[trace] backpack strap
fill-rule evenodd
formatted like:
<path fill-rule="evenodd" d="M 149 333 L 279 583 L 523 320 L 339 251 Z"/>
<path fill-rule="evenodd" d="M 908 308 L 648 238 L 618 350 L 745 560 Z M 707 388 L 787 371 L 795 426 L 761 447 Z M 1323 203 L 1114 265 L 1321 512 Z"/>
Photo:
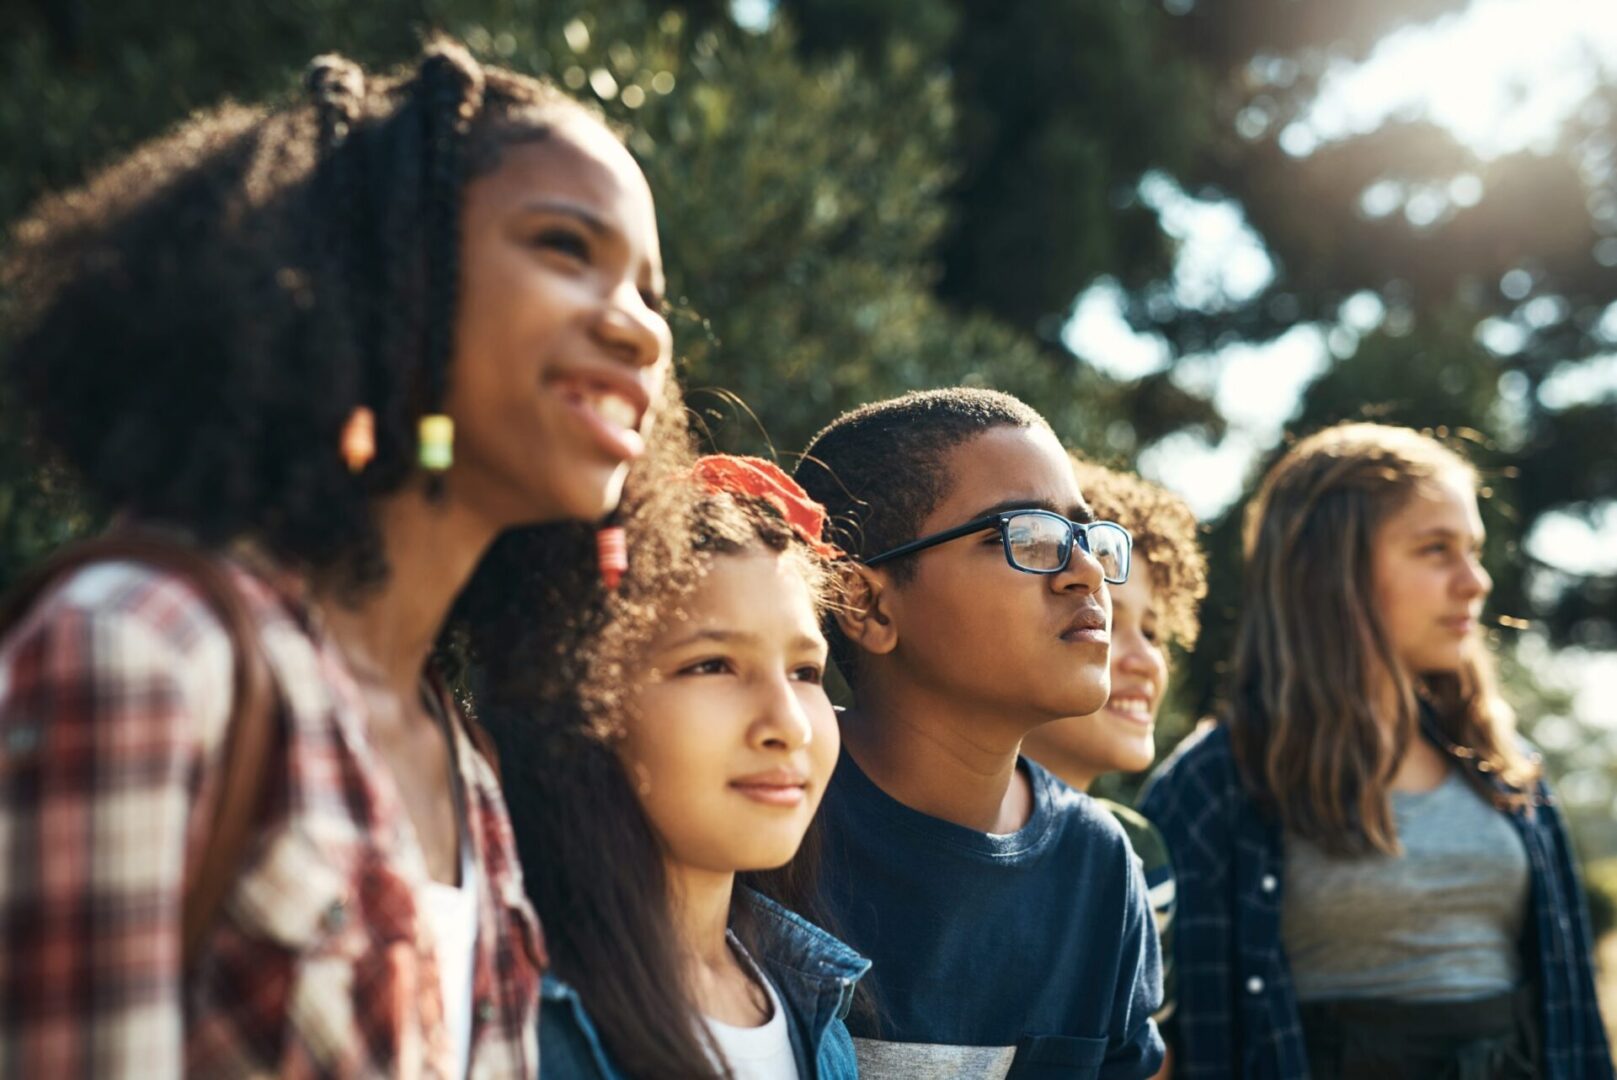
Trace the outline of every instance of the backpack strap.
<path fill-rule="evenodd" d="M 65 547 L 24 575 L 0 602 L 0 637 L 20 623 L 50 587 L 74 572 L 95 563 L 134 562 L 171 573 L 189 582 L 213 611 L 229 637 L 234 659 L 234 691 L 219 773 L 214 782 L 211 805 L 195 808 L 209 823 L 202 851 L 183 887 L 182 942 L 185 971 L 193 967 L 206 932 L 212 927 L 241 865 L 261 806 L 270 769 L 266 768 L 276 737 L 277 689 L 253 614 L 222 561 L 184 543 L 146 533 L 117 531 Z"/>

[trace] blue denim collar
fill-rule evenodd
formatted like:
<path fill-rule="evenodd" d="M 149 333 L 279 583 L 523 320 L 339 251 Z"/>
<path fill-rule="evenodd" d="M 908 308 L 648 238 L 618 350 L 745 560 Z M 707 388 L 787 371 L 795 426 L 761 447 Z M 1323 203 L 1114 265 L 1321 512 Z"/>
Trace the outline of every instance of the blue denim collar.
<path fill-rule="evenodd" d="M 752 958 L 769 976 L 788 1016 L 789 1030 L 800 1074 L 805 1077 L 818 1076 L 821 1050 L 831 1024 L 847 1016 L 857 982 L 870 968 L 871 962 L 830 934 L 759 893 L 739 886 L 736 899 L 746 905 L 763 930 Z M 587 1048 L 597 1076 L 614 1080 L 618 1075 L 576 990 L 549 972 L 542 979 L 541 994 L 543 1001 L 565 1009 Z M 575 1068 L 582 1071 L 585 1063 L 577 1061 Z"/>
<path fill-rule="evenodd" d="M 809 977 L 858 979 L 870 969 L 871 962 L 839 939 L 768 897 L 750 888 L 741 885 L 737 890 L 737 899 L 748 907 L 770 931 L 762 950 L 765 956 L 773 962 L 790 967 Z"/>
<path fill-rule="evenodd" d="M 829 998 L 830 1007 L 825 1020 L 845 1018 L 851 1003 L 856 982 L 871 968 L 871 962 L 834 936 L 755 890 L 738 886 L 737 899 L 746 905 L 766 930 L 756 958 L 775 982 L 784 1000 L 789 993 L 797 1000 L 786 1001 L 787 1008 L 803 1018 L 817 1014 L 827 1002 L 808 1000 Z M 813 1024 L 816 1037 L 824 1024 Z"/>

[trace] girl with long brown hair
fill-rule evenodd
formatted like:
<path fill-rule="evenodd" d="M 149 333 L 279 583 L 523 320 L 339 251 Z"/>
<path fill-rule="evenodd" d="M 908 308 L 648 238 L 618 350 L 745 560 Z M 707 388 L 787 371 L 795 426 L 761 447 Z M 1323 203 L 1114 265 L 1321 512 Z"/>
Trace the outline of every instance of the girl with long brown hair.
<path fill-rule="evenodd" d="M 623 520 L 637 555 L 617 594 L 588 611 L 513 614 L 510 635 L 483 621 L 467 641 L 474 656 L 490 645 L 508 660 L 513 636 L 524 636 L 538 652 L 571 656 L 572 675 L 540 686 L 504 665 L 480 666 L 480 710 L 498 743 L 530 896 L 547 926 L 552 966 L 545 979 L 541 1012 L 542 1075 L 594 1080 L 700 1078 L 836 1080 L 854 1075 L 853 1045 L 841 1020 L 868 962 L 804 918 L 813 905 L 814 816 L 836 762 L 841 739 L 822 681 L 828 649 L 818 623 L 830 598 L 829 547 L 821 541 L 824 511 L 775 465 L 754 459 L 717 456 L 700 459 L 689 481 L 693 505 L 671 515 L 672 498 L 654 513 L 633 497 Z"/>
<path fill-rule="evenodd" d="M 1140 806 L 1166 838 L 1178 877 L 1179 1067 L 1187 1077 L 1610 1078 L 1612 1067 L 1594 996 L 1587 914 L 1564 827 L 1534 756 L 1517 740 L 1512 714 L 1498 694 L 1479 617 L 1492 584 L 1479 559 L 1484 539 L 1473 467 L 1438 441 L 1409 429 L 1362 423 L 1338 425 L 1299 442 L 1270 470 L 1246 514 L 1245 589 L 1227 715 L 1180 746 L 1154 779 Z"/>

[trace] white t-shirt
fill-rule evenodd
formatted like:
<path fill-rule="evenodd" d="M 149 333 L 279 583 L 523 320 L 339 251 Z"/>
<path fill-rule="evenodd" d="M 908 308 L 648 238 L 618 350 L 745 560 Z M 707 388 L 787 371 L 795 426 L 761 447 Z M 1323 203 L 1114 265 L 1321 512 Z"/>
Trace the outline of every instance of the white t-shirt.
<path fill-rule="evenodd" d="M 432 930 L 445 1019 L 458 1078 L 469 1076 L 476 949 L 479 921 L 478 867 L 473 855 L 469 821 L 469 800 L 460 776 L 454 721 L 442 714 L 435 697 L 425 694 L 423 703 L 442 725 L 451 749 L 451 788 L 454 805 L 459 853 L 459 887 L 428 880 L 422 899 L 422 912 Z"/>
<path fill-rule="evenodd" d="M 791 1044 L 785 1011 L 773 985 L 732 934 L 729 941 L 739 958 L 766 990 L 770 1007 L 770 1018 L 758 1027 L 738 1027 L 707 1017 L 703 1019 L 736 1080 L 800 1080 Z"/>
<path fill-rule="evenodd" d="M 458 887 L 431 882 L 426 885 L 424 899 L 425 914 L 432 928 L 446 1021 L 459 1077 L 466 1077 L 469 1070 L 475 948 L 478 926 L 478 901 L 476 872 L 463 867 L 462 884 Z"/>

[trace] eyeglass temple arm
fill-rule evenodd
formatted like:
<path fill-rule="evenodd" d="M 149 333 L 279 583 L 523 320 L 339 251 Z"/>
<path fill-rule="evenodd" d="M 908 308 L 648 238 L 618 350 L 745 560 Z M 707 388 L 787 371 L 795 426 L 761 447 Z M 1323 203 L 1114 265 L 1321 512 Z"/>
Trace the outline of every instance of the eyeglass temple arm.
<path fill-rule="evenodd" d="M 950 529 L 911 541 L 862 561 L 865 566 L 874 567 L 897 558 L 1000 524 L 1006 515 L 1000 514 L 986 516 Z"/>

